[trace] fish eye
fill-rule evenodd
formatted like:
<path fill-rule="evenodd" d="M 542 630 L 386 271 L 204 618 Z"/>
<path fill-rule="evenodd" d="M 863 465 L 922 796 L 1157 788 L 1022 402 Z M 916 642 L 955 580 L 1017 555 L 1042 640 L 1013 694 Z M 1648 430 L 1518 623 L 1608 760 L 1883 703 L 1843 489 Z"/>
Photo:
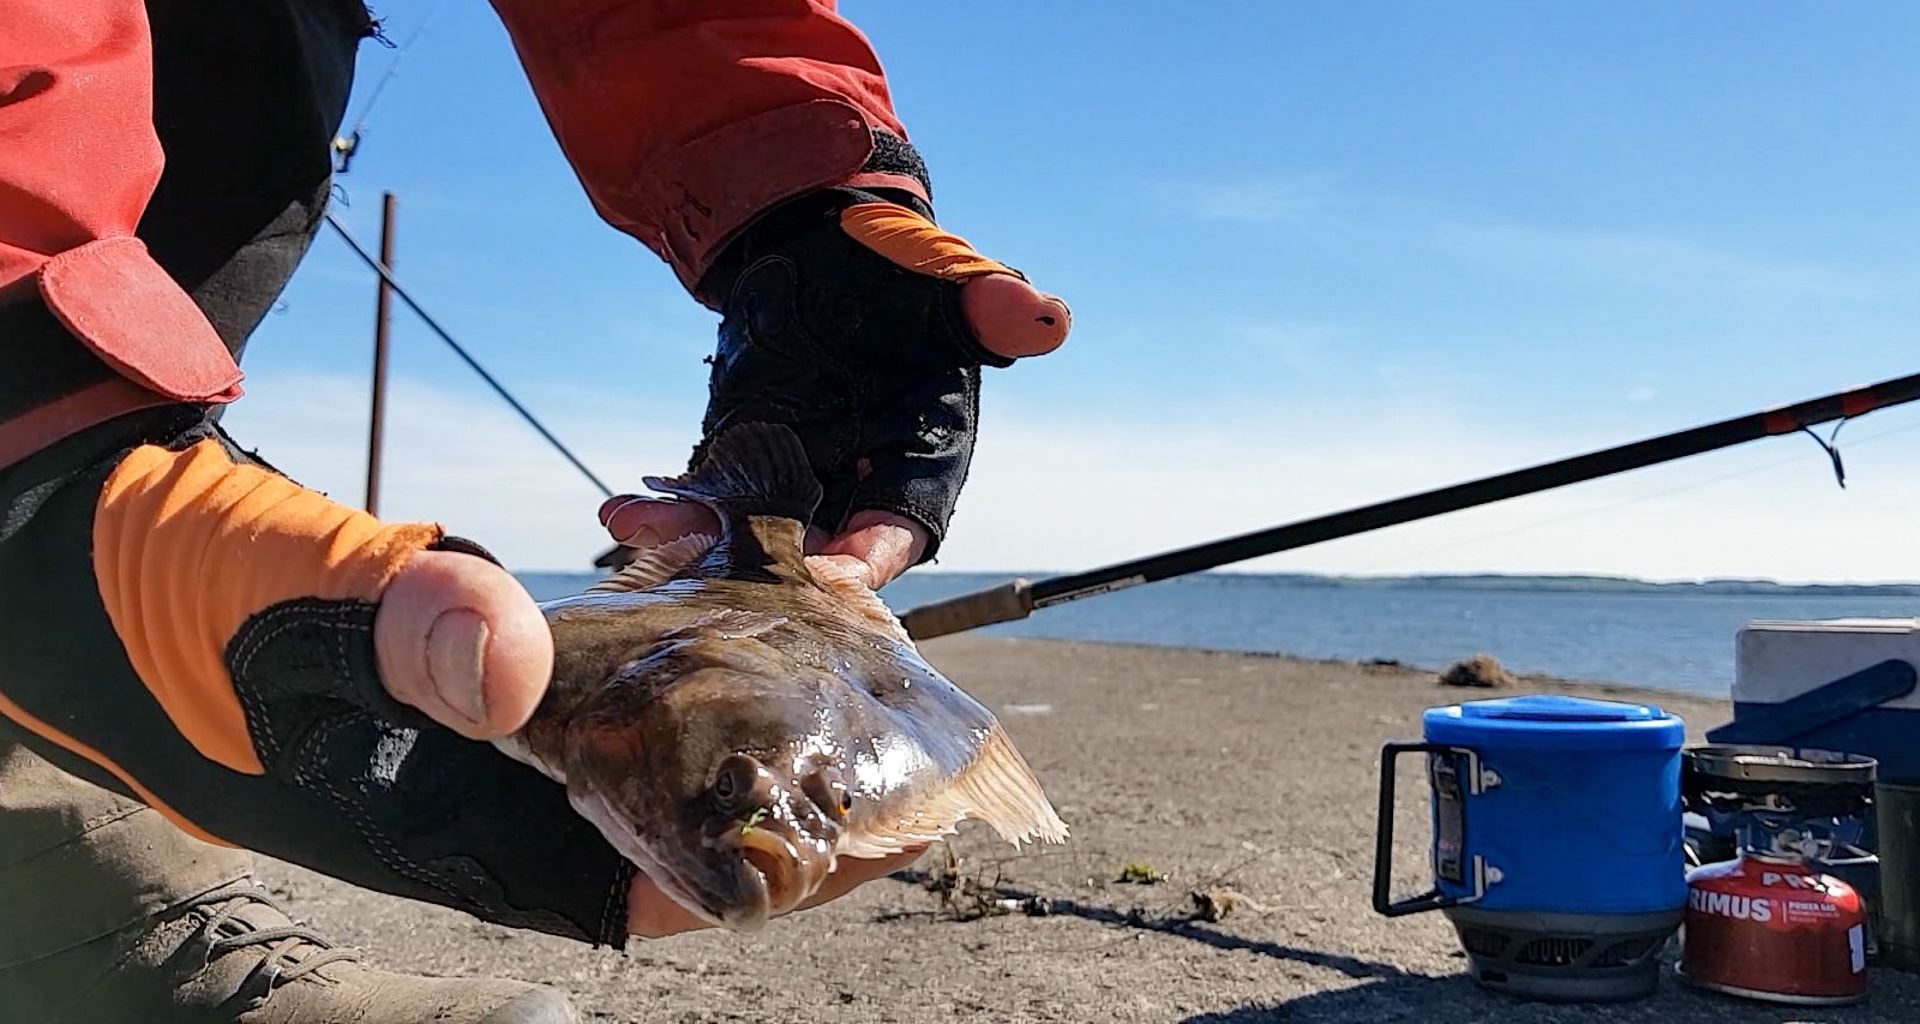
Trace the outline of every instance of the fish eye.
<path fill-rule="evenodd" d="M 737 805 L 753 797 L 760 768 L 759 761 L 745 755 L 731 755 L 719 765 L 707 793 L 722 812 L 734 811 Z"/>
<path fill-rule="evenodd" d="M 833 818 L 844 819 L 851 812 L 853 805 L 853 795 L 837 772 L 830 767 L 815 770 L 806 775 L 802 781 L 802 787 L 809 799 L 825 814 Z"/>

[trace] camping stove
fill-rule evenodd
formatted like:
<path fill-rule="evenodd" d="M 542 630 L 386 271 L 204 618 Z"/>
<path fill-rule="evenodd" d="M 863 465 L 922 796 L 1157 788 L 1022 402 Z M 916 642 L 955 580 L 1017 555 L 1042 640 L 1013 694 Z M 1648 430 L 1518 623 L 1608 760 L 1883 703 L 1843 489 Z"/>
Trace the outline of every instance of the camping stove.
<path fill-rule="evenodd" d="M 1733 859 L 1740 849 L 1740 830 L 1761 813 L 1798 819 L 1817 829 L 1837 859 L 1827 865 L 1859 888 L 1864 888 L 1848 869 L 1874 845 L 1872 800 L 1878 764 L 1871 758 L 1824 750 L 1764 745 L 1714 745 L 1689 748 L 1683 752 L 1681 783 L 1688 824 L 1688 855 L 1693 866 Z"/>
<path fill-rule="evenodd" d="M 1870 811 L 1875 763 L 1872 759 L 1828 752 L 1752 747 L 1707 747 L 1688 751 L 1683 787 L 1689 808 L 1707 819 L 1716 835 L 1732 835 L 1735 857 L 1691 869 L 1680 974 L 1697 986 L 1757 1000 L 1810 1005 L 1852 1004 L 1866 997 L 1870 931 L 1862 894 L 1830 869 L 1871 867 L 1875 859 L 1855 845 Z"/>

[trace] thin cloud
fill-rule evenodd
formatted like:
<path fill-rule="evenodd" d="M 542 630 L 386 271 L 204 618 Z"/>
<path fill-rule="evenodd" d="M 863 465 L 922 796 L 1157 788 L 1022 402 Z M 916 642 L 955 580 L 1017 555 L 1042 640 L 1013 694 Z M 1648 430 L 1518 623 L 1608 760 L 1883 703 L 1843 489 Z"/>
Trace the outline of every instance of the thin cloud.
<path fill-rule="evenodd" d="M 1478 221 L 1454 220 L 1438 223 L 1431 237 L 1437 248 L 1453 255 L 1556 276 L 1578 275 L 1666 288 L 1731 291 L 1780 297 L 1787 295 L 1836 299 L 1866 299 L 1884 295 L 1884 287 L 1868 272 L 1736 251 L 1687 239 L 1652 233 L 1530 226 L 1483 219 Z"/>
<path fill-rule="evenodd" d="M 1303 221 L 1333 213 L 1340 197 L 1335 178 L 1322 174 L 1304 174 L 1297 176 L 1277 176 L 1214 182 L 1166 183 L 1156 188 L 1162 199 L 1184 208 L 1199 220 L 1263 224 Z"/>
<path fill-rule="evenodd" d="M 1150 189 L 1163 205 L 1199 221 L 1308 228 L 1336 237 L 1427 250 L 1454 261 L 1489 263 L 1526 277 L 1577 278 L 1638 286 L 1722 291 L 1770 297 L 1865 299 L 1889 296 L 1913 275 L 1903 272 L 1895 282 L 1879 270 L 1838 266 L 1737 249 L 1659 231 L 1592 228 L 1518 221 L 1491 210 L 1348 186 L 1331 172 L 1316 172 L 1157 184 Z"/>

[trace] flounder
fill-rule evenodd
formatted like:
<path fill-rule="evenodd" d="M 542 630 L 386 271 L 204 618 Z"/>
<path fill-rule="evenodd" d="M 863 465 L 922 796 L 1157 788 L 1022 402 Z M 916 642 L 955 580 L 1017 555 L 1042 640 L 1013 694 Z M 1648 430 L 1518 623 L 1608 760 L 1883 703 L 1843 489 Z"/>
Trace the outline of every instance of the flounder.
<path fill-rule="evenodd" d="M 941 838 L 969 819 L 981 820 L 1010 843 L 1064 842 L 1068 832 L 1032 771 L 992 713 L 924 660 L 901 625 L 872 591 L 835 562 L 803 555 L 804 530 L 822 496 L 797 435 L 783 426 L 760 423 L 732 427 L 714 440 L 700 466 L 680 478 L 645 480 L 650 488 L 711 507 L 722 524 L 718 536 L 690 536 L 656 548 L 586 592 L 542 605 L 554 638 L 555 664 L 549 691 L 525 727 L 497 745 L 566 786 L 571 804 L 674 901 L 710 923 L 738 931 L 753 931 L 812 896 L 842 856 L 877 858 Z"/>

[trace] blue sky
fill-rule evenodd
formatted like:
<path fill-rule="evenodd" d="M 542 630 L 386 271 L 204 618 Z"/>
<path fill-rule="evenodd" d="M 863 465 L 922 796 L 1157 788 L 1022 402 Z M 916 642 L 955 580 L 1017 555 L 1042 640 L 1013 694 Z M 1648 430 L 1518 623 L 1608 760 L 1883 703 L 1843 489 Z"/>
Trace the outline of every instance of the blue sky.
<path fill-rule="evenodd" d="M 980 452 L 943 569 L 1040 570 L 1085 567 L 1913 372 L 1920 360 L 1920 201 L 1909 185 L 1920 154 L 1919 8 L 1892 3 L 1758 8 L 1728 4 L 858 4 L 841 8 L 876 44 L 909 130 L 931 165 L 942 223 L 1069 299 L 1075 336 L 1059 354 L 991 375 Z M 371 245 L 383 188 L 399 194 L 398 272 L 428 307 L 617 488 L 677 464 L 697 425 L 713 323 L 651 254 L 596 219 L 551 138 L 502 30 L 485 5 L 423 3 L 379 9 L 398 43 L 433 13 L 374 111 L 336 214 Z M 1601 571 L 1665 578 L 1920 579 L 1920 546 L 1909 528 L 1920 412 L 1899 408 L 1845 427 L 1851 489 L 1839 491 L 1811 440 L 1781 440 L 1240 566 L 1350 572 Z M 597 548 L 596 492 L 546 449 L 403 309 L 395 314 L 394 403 L 383 512 L 465 527 L 519 568 L 575 568 Z M 230 422 L 298 478 L 358 501 L 373 282 L 338 240 L 325 233 L 247 356 L 252 392 Z M 367 45 L 353 115 L 398 52 Z"/>

